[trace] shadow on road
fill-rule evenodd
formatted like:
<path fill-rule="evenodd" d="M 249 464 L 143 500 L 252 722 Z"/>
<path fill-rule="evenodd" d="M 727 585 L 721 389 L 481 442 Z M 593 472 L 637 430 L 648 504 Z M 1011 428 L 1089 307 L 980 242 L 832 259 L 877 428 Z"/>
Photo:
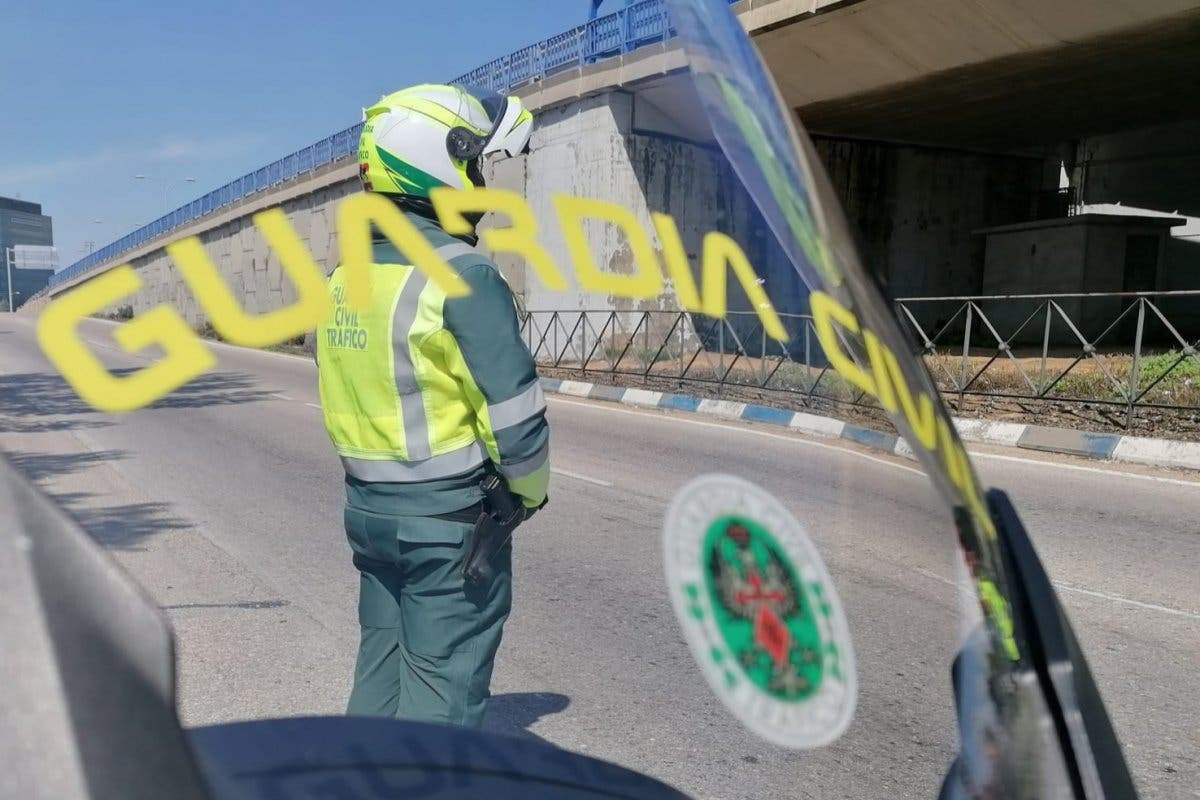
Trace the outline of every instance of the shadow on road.
<path fill-rule="evenodd" d="M 35 483 L 39 483 L 50 477 L 71 474 L 91 466 L 125 458 L 125 452 L 111 450 L 72 453 L 54 454 L 14 451 L 7 451 L 6 456 L 17 469 Z"/>
<path fill-rule="evenodd" d="M 567 696 L 557 693 L 537 692 L 529 693 L 512 693 L 495 695 L 491 698 L 487 714 L 482 727 L 493 732 L 546 742 L 528 728 L 544 716 L 562 712 L 569 706 L 570 700 Z"/>
<path fill-rule="evenodd" d="M 144 539 L 162 532 L 191 528 L 190 523 L 171 514 L 169 505 L 161 502 L 147 502 L 117 505 L 104 505 L 106 499 L 93 492 L 57 492 L 45 482 L 51 478 L 68 475 L 124 458 L 122 451 L 109 451 L 54 454 L 7 451 L 5 455 L 15 468 L 34 482 L 62 509 L 77 521 L 98 543 L 107 548 L 123 550 L 136 550 Z"/>
<path fill-rule="evenodd" d="M 150 409 L 173 408 L 196 408 L 247 403 L 274 399 L 277 389 L 262 388 L 260 380 L 255 376 L 248 373 L 234 372 L 219 372 L 202 375 L 165 397 L 149 406 Z"/>
<path fill-rule="evenodd" d="M 73 388 L 59 375 L 47 372 L 0 375 L 0 432 L 34 433 L 84 428 L 97 428 L 112 425 L 115 416 L 98 412 L 80 398 Z M 263 388 L 255 376 L 246 373 L 218 372 L 201 376 L 147 407 L 153 409 L 186 409 L 246 403 L 272 399 L 275 390 Z M 122 377 L 138 372 L 136 367 L 112 370 L 113 376 Z"/>
<path fill-rule="evenodd" d="M 98 428 L 113 424 L 100 418 L 92 408 L 82 401 L 65 380 L 59 376 L 47 373 L 19 373 L 0 375 L 0 432 L 36 433 L 86 428 Z"/>
<path fill-rule="evenodd" d="M 160 502 L 148 502 L 120 505 L 95 507 L 90 504 L 96 496 L 90 492 L 51 494 L 52 499 L 72 516 L 102 547 L 119 550 L 137 550 L 140 542 L 153 535 L 173 530 L 189 529 L 192 524 L 169 513 L 170 505 Z"/>

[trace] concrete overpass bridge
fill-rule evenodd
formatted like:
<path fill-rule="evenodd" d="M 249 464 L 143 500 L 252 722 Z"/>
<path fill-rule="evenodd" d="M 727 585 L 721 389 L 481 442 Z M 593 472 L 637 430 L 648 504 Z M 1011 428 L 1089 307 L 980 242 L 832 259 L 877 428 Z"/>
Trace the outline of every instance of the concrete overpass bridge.
<path fill-rule="evenodd" d="M 1200 104 L 1200 3 L 1195 0 L 799 0 L 741 0 L 731 6 L 762 52 L 785 98 L 812 133 L 870 263 L 897 296 L 1013 291 L 1045 269 L 1044 259 L 1008 264 L 988 274 L 990 231 L 1035 226 L 1034 243 L 1058 235 L 1050 221 L 1109 203 L 1200 217 Z M 531 155 L 497 164 L 491 183 L 520 191 L 535 204 L 552 192 L 595 193 L 598 179 L 621 183 L 607 188 L 643 216 L 668 200 L 676 217 L 703 216 L 686 184 L 702 160 L 682 143 L 696 133 L 679 127 L 688 96 L 682 53 L 660 0 L 642 0 L 477 68 L 456 80 L 519 94 L 541 114 Z M 291 287 L 249 218 L 259 210 L 281 205 L 320 264 L 330 265 L 338 252 L 333 210 L 339 200 L 358 190 L 354 154 L 359 126 L 353 126 L 232 182 L 97 251 L 56 275 L 47 298 L 124 262 L 137 267 L 146 285 L 131 302 L 137 312 L 168 300 L 194 324 L 203 322 L 200 310 L 164 254 L 165 244 L 197 234 L 247 310 L 268 311 L 295 300 Z M 1160 241 L 1152 268 L 1154 289 L 1200 286 L 1200 248 L 1157 231 Z M 609 297 L 551 295 L 523 276 L 523 264 L 507 263 L 530 308 L 611 306 Z M 574 155 L 581 147 L 610 159 L 603 170 L 579 170 Z M 1122 290 L 1121 265 L 1115 262 L 1091 291 Z M 615 246 L 612 239 L 597 235 L 591 243 L 602 251 Z M 1084 257 L 1073 245 L 1061 254 L 1065 261 Z M 551 255 L 566 258 L 562 242 L 554 242 Z M 795 280 L 782 264 L 777 281 Z"/>

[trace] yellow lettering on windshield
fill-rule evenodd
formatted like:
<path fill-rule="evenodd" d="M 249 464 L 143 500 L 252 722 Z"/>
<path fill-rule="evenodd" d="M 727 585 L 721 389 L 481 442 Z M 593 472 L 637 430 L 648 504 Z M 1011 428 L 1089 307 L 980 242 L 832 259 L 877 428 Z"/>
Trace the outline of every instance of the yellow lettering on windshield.
<path fill-rule="evenodd" d="M 717 232 L 710 232 L 704 237 L 702 274 L 703 278 L 704 313 L 713 317 L 723 318 L 727 312 L 726 278 L 727 268 L 732 268 L 743 287 L 751 304 L 756 310 L 767 334 L 774 339 L 787 342 L 788 335 L 743 251 L 732 238 Z"/>
<path fill-rule="evenodd" d="M 599 292 L 632 299 L 647 299 L 657 296 L 663 289 L 662 274 L 647 235 L 632 212 L 618 205 L 597 200 L 560 195 L 553 198 L 560 224 L 582 288 L 587 291 Z M 596 265 L 582 221 L 589 218 L 608 222 L 620 230 L 628 243 L 632 258 L 633 274 L 623 274 L 602 271 Z"/>
<path fill-rule="evenodd" d="M 78 328 L 81 321 L 138 291 L 143 283 L 130 265 L 122 265 L 88 282 L 85 291 L 71 291 L 48 306 L 37 319 L 36 333 L 41 349 L 83 400 L 98 410 L 113 413 L 132 411 L 150 404 L 214 367 L 216 360 L 176 311 L 168 306 L 160 305 L 120 326 L 114 332 L 115 341 L 128 353 L 135 353 L 153 344 L 159 345 L 166 354 L 161 360 L 126 377 L 115 377 L 80 340 Z"/>
<path fill-rule="evenodd" d="M 787 333 L 744 252 L 733 239 L 716 231 L 705 234 L 701 262 L 702 287 L 698 291 L 674 220 L 666 214 L 653 214 L 654 228 L 663 246 L 662 264 L 633 212 L 618 205 L 595 199 L 561 196 L 552 199 L 582 289 L 633 299 L 651 298 L 662 292 L 664 269 L 674 283 L 682 309 L 720 318 L 727 314 L 727 272 L 731 269 L 754 307 L 768 336 L 787 342 Z M 157 342 L 168 352 L 168 358 L 130 378 L 116 379 L 79 342 L 73 331 L 78 321 L 139 290 L 142 283 L 131 266 L 125 265 L 85 282 L 52 300 L 39 319 L 39 340 L 43 350 L 82 397 L 101 411 L 130 411 L 151 403 L 216 365 L 212 355 L 176 312 L 163 305 L 119 328 L 116 335 L 126 350 Z M 187 237 L 165 248 L 221 337 L 238 345 L 266 347 L 311 331 L 332 313 L 327 282 L 280 208 L 256 214 L 253 219 L 297 289 L 297 302 L 285 308 L 262 314 L 247 314 L 205 251 L 199 237 Z M 352 311 L 368 308 L 371 300 L 372 227 L 379 230 L 451 298 L 469 294 L 469 287 L 390 200 L 368 191 L 345 198 L 337 208 L 337 230 L 348 305 Z M 540 240 L 535 214 L 520 195 L 499 189 L 436 190 L 430 199 L 446 231 L 455 236 L 471 232 L 469 216 L 495 212 L 507 216 L 511 224 L 479 231 L 482 243 L 490 251 L 524 257 L 550 291 L 565 291 L 569 285 Z M 596 220 L 619 228 L 629 243 L 634 274 L 614 274 L 598 268 L 584 232 L 585 220 Z M 846 358 L 841 366 L 874 395 L 875 384 Z M 842 325 L 858 330 L 853 315 L 840 315 Z M 67 334 L 49 335 L 55 325 Z"/>
<path fill-rule="evenodd" d="M 896 354 L 871 331 L 863 330 L 856 315 L 828 294 L 817 291 L 810 295 L 810 305 L 819 341 L 830 362 L 843 378 L 875 397 L 885 409 L 894 414 L 899 411 L 924 452 L 939 459 L 948 478 L 978 529 L 988 538 L 995 539 L 997 532 L 973 473 L 964 447 L 952 433 L 947 419 L 934 413 L 934 398 L 909 382 L 900 370 Z M 977 584 L 982 605 L 995 626 L 1003 647 L 1011 659 L 1016 660 L 1021 656 L 1013 635 L 1013 622 L 1007 602 L 994 583 L 981 575 Z M 835 326 L 839 326 L 851 335 L 861 335 L 866 348 L 868 364 L 861 367 L 845 352 Z"/>
<path fill-rule="evenodd" d="M 726 270 L 731 268 L 757 313 L 768 336 L 782 342 L 790 340 L 788 334 L 744 253 L 734 240 L 718 232 L 710 232 L 704 237 L 702 259 L 703 299 L 697 289 L 676 223 L 669 215 L 654 212 L 653 217 L 656 232 L 662 245 L 662 256 L 667 275 L 671 278 L 679 304 L 685 310 L 703 313 L 714 318 L 723 318 L 727 315 Z"/>
<path fill-rule="evenodd" d="M 819 340 L 831 365 L 844 379 L 873 397 L 878 397 L 877 387 L 873 378 L 857 366 L 843 350 L 834 327 L 835 321 L 852 334 L 860 333 L 858 321 L 852 312 L 840 305 L 830 296 L 822 292 L 812 292 L 809 299 L 816 332 Z"/>
<path fill-rule="evenodd" d="M 934 413 L 934 398 L 920 391 L 913 397 L 913 387 L 900 372 L 897 356 L 870 331 L 863 331 L 855 314 L 824 292 L 815 291 L 810 296 L 810 306 L 818 339 L 832 366 L 845 379 L 879 401 L 882 406 L 891 413 L 900 412 L 921 447 L 939 457 L 951 482 L 959 492 L 980 528 L 990 536 L 995 536 L 995 528 L 969 467 L 969 460 L 960 442 L 952 436 L 945 419 Z M 850 335 L 861 335 L 869 358 L 865 368 L 855 363 L 845 351 L 835 326 L 839 326 Z"/>
<path fill-rule="evenodd" d="M 381 195 L 370 193 L 361 193 L 348 197 L 340 203 L 337 215 L 338 234 L 342 267 L 348 271 L 346 276 L 349 305 L 353 310 L 364 310 L 370 306 L 371 296 L 370 266 L 372 262 L 371 226 L 375 226 L 419 269 L 449 297 L 461 297 L 470 294 L 470 288 L 455 271 L 438 256 L 436 250 L 394 204 Z M 315 317 L 311 322 L 316 325 L 323 317 Z"/>
<path fill-rule="evenodd" d="M 253 219 L 277 257 L 284 272 L 296 287 L 298 300 L 290 306 L 269 313 L 247 314 L 221 277 L 198 239 L 193 237 L 168 245 L 165 250 L 177 266 L 218 333 L 228 342 L 249 347 L 263 347 L 304 334 L 313 327 L 311 320 L 324 318 L 331 306 L 321 272 L 279 208 L 256 214 Z"/>
<path fill-rule="evenodd" d="M 896 356 L 890 349 L 881 348 L 888 382 L 894 389 L 904 415 L 920 444 L 928 450 L 935 449 L 937 441 L 937 431 L 936 422 L 938 418 L 934 411 L 933 403 L 928 395 L 922 393 L 917 395 L 915 403 L 907 381 L 900 369 Z"/>
<path fill-rule="evenodd" d="M 452 235 L 463 235 L 471 233 L 473 226 L 466 216 L 468 212 L 476 214 L 491 212 L 503 214 L 509 218 L 510 226 L 502 228 L 490 228 L 480 231 L 481 242 L 493 252 L 513 254 L 526 260 L 534 269 L 545 286 L 552 291 L 567 291 L 568 285 L 550 256 L 536 238 L 538 230 L 536 217 L 523 199 L 515 193 L 498 189 L 476 189 L 465 190 L 436 189 L 431 192 L 431 201 L 444 229 Z"/>

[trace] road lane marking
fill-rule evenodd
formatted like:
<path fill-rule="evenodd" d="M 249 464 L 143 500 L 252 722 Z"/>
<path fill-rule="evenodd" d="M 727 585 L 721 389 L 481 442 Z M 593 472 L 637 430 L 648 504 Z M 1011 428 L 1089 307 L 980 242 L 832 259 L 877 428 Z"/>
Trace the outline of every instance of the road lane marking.
<path fill-rule="evenodd" d="M 1120 595 L 1081 588 L 1066 583 L 1055 581 L 1054 586 L 1064 591 L 1077 593 L 1092 597 L 1104 599 L 1137 607 L 1196 620 L 1200 620 L 1200 613 L 1193 612 L 1166 606 L 1134 600 Z"/>
<path fill-rule="evenodd" d="M 305 405 L 309 407 L 320 410 L 323 408 L 318 404 L 313 403 L 309 402 L 306 402 Z"/>
<path fill-rule="evenodd" d="M 955 580 L 949 579 L 933 571 L 919 567 L 912 567 L 911 569 L 915 572 L 929 578 L 940 582 L 950 586 L 959 586 L 960 582 Z"/>
<path fill-rule="evenodd" d="M 644 418 L 653 417 L 679 423 L 749 434 L 852 455 L 864 459 L 882 464 L 926 478 L 926 473 L 917 469 L 885 460 L 851 449 L 813 441 L 802 438 L 771 433 L 747 427 L 694 420 L 665 414 L 657 415 L 600 404 L 596 404 L 565 399 L 555 395 L 548 395 L 548 399 L 565 404 L 614 413 L 621 413 L 640 416 Z"/>
<path fill-rule="evenodd" d="M 1193 612 L 1162 605 L 1135 600 L 1121 595 L 1082 588 L 1060 581 L 1052 581 L 1053 585 L 1059 590 L 1107 600 L 1140 608 L 1183 617 L 1190 619 L 1200 620 L 1200 613 Z M 958 586 L 960 582 L 946 578 L 938 573 L 916 566 L 913 571 L 932 579 L 951 586 Z"/>
<path fill-rule="evenodd" d="M 1116 477 L 1127 478 L 1200 488 L 1200 481 L 1193 481 L 1182 479 L 1140 474 L 1080 465 L 1026 458 L 1021 457 L 975 451 L 968 451 L 972 456 L 978 458 L 985 458 L 1027 464 L 1033 464 L 1084 472 L 1093 473 Z"/>
<path fill-rule="evenodd" d="M 821 443 L 738 426 L 687 419 L 664 414 L 658 416 L 670 421 L 726 430 L 736 431 L 850 454 L 926 477 L 921 471 L 852 450 Z M 1055 581 L 1054 585 L 1061 590 L 1081 594 L 1191 619 L 1200 619 L 1200 614 L 1170 607 L 1136 600 L 1119 595 L 1080 588 L 1068 584 Z M 1166 478 L 1159 478 L 1093 468 L 983 453 L 972 453 L 977 455 L 1053 467 L 1059 466 L 1120 477 L 1137 477 L 1198 487 L 1198 483 Z M 617 413 L 651 416 L 643 412 L 566 399 L 552 395 L 547 398 L 565 404 Z M 950 585 L 957 583 L 927 570 L 917 568 L 918 572 Z"/>
<path fill-rule="evenodd" d="M 557 468 L 552 468 L 551 473 L 571 478 L 593 484 L 604 487 L 612 487 L 614 483 L 584 475 L 563 469 Z"/>
<path fill-rule="evenodd" d="M 273 393 L 273 397 L 280 400 L 287 401 L 291 401 L 294 399 L 289 396 L 277 392 Z"/>
<path fill-rule="evenodd" d="M 316 366 L 311 356 L 269 350 L 246 346 L 238 345 L 226 342 L 204 338 L 202 341 L 206 344 L 218 347 L 233 350 L 242 353 L 256 353 L 306 362 L 314 367 Z"/>
<path fill-rule="evenodd" d="M 1109 476 L 1200 488 L 1200 481 L 1148 475 L 1093 467 L 983 452 L 967 449 L 972 458 L 983 458 L 1100 474 Z M 779 435 L 742 426 L 721 424 L 688 419 L 662 414 L 662 418 L 701 426 L 741 431 L 765 437 L 802 443 L 811 446 L 853 454 L 862 458 L 926 477 L 924 471 L 871 456 L 849 448 L 819 443 L 805 439 Z M 311 357 L 300 355 L 240 346 L 218 341 L 204 340 L 209 344 L 246 353 L 260 353 L 313 363 Z M 646 413 L 624 408 L 616 408 L 585 402 L 574 402 L 552 394 L 552 399 L 565 403 L 614 412 L 634 414 Z M 94 345 L 132 356 L 121 348 L 88 340 Z M 114 321 L 98 319 L 93 321 L 109 325 L 121 324 Z"/>

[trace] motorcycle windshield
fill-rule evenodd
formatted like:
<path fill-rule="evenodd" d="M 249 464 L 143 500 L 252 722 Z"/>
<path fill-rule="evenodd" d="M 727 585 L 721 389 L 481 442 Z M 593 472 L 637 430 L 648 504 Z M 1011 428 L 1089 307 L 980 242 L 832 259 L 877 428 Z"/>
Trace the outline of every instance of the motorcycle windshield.
<path fill-rule="evenodd" d="M 525 309 L 522 333 L 544 376 L 565 392 L 656 407 L 664 419 L 634 464 L 614 443 L 611 457 L 637 486 L 681 488 L 698 475 L 719 472 L 748 480 L 770 493 L 795 517 L 824 560 L 846 618 L 849 642 L 840 642 L 836 624 L 822 629 L 821 601 L 784 567 L 789 547 L 766 548 L 749 568 L 735 538 L 714 546 L 704 609 L 720 619 L 702 647 L 692 646 L 700 670 L 680 672 L 662 695 L 678 699 L 649 729 L 679 717 L 679 729 L 649 734 L 658 740 L 721 737 L 733 748 L 739 733 L 703 731 L 712 696 L 751 707 L 737 719 L 775 745 L 805 747 L 794 768 L 808 796 L 936 796 L 960 751 L 953 785 L 1015 797 L 1067 797 L 1072 789 L 1010 608 L 1011 592 L 982 486 L 914 341 L 900 325 L 869 264 L 862 263 L 814 143 L 793 120 L 732 8 L 720 0 L 676 0 L 666 4 L 676 38 L 618 66 L 600 60 L 586 78 L 598 86 L 620 79 L 624 86 L 561 102 L 583 85 L 574 74 L 518 90 L 537 118 L 529 156 L 490 163 L 488 187 L 517 192 L 532 212 L 546 263 L 502 252 L 489 232 L 509 228 L 511 215 L 485 217 L 481 245 L 495 254 Z M 640 768 L 702 794 L 708 780 L 684 769 L 663 769 L 651 746 Z M 843 659 L 794 670 L 816 644 L 839 646 Z M 763 608 L 782 622 L 782 642 L 764 633 Z M 709 414 L 703 428 L 680 421 L 694 409 Z M 766 721 L 775 714 L 791 718 L 796 736 Z M 716 644 L 730 672 L 714 667 L 712 638 Z M 724 682 L 745 682 L 745 692 L 725 691 Z M 842 703 L 856 706 L 847 725 Z"/>
<path fill-rule="evenodd" d="M 869 479 L 880 491 L 843 479 L 832 502 L 816 511 L 803 484 L 782 494 L 814 518 L 838 518 L 840 533 L 828 543 L 830 558 L 854 549 L 858 570 L 886 570 L 885 590 L 847 565 L 836 585 L 848 599 L 851 633 L 856 636 L 863 701 L 856 719 L 858 733 L 932 724 L 938 711 L 950 709 L 949 696 L 935 697 L 940 682 L 936 667 L 953 657 L 953 710 L 957 718 L 959 756 L 941 788 L 946 796 L 1071 797 L 1076 789 L 1043 689 L 1039 686 L 1033 644 L 1017 619 L 1020 596 L 975 470 L 918 348 L 884 295 L 882 282 L 861 259 L 813 141 L 804 133 L 727 2 L 671 0 L 668 4 L 686 56 L 691 83 L 728 170 L 748 198 L 744 221 L 746 230 L 770 230 L 772 256 L 759 262 L 777 288 L 767 296 L 811 325 L 821 348 L 820 356 L 805 353 L 806 367 L 833 367 L 827 374 L 841 381 L 847 393 L 827 406 L 829 415 L 853 419 L 867 407 L 874 419 L 863 426 L 899 436 L 896 448 L 921 465 L 937 496 L 893 467 Z M 934 780 L 939 759 L 907 755 L 912 768 Z M 934 627 L 913 624 L 909 602 L 925 617 L 936 607 Z M 898 668 L 897 661 L 923 665 L 915 671 Z M 784 289 L 775 275 L 787 272 L 790 282 Z M 850 545 L 849 529 L 863 541 Z M 853 734 L 838 746 L 852 748 Z"/>
<path fill-rule="evenodd" d="M 95 299 L 97 285 L 137 313 L 116 343 L 163 345 L 164 361 L 211 358 L 211 367 L 175 373 L 178 400 L 147 409 L 150 381 L 106 382 L 108 407 L 148 415 L 196 407 L 210 371 L 254 363 L 246 353 L 193 341 L 183 319 L 164 334 L 173 297 L 179 314 L 245 347 L 284 345 L 320 327 L 319 371 L 340 359 L 371 376 L 353 387 L 350 367 L 334 382 L 289 377 L 313 364 L 276 359 L 281 391 L 233 392 L 245 404 L 152 429 L 173 437 L 167 466 L 138 476 L 209 474 L 204 480 L 180 480 L 169 500 L 228 533 L 232 556 L 270 567 L 289 603 L 343 626 L 311 663 L 343 661 L 348 689 L 358 622 L 412 620 L 417 649 L 402 656 L 428 673 L 502 696 L 485 727 L 530 729 L 552 743 L 636 770 L 698 797 L 1075 798 L 1096 779 L 1077 763 L 1081 739 L 1068 699 L 1050 692 L 1044 640 L 1031 625 L 1030 569 L 978 477 L 912 331 L 888 299 L 880 265 L 864 262 L 825 168 L 832 144 L 807 135 L 786 104 L 736 14 L 749 5 L 716 0 L 638 2 L 588 25 L 582 66 L 553 47 L 526 49 L 543 77 L 511 87 L 486 70 L 473 72 L 471 135 L 490 137 L 479 161 L 486 188 L 452 191 L 435 174 L 449 165 L 447 130 L 419 142 L 398 168 L 430 197 L 410 204 L 363 195 L 353 177 L 353 146 L 305 181 L 264 183 L 258 200 L 162 233 L 170 244 L 207 224 L 189 247 L 129 252 L 132 265 L 57 293 L 42 319 L 70 317 L 70 297 Z M 372 562 L 332 532 L 354 517 L 375 536 L 398 516 L 442 518 L 398 549 L 397 564 L 452 550 L 449 520 L 479 519 L 480 479 L 492 461 L 517 492 L 549 473 L 549 503 L 511 533 L 514 597 L 511 613 L 488 604 L 489 624 L 506 625 L 493 676 L 465 672 L 467 610 L 437 605 L 443 584 L 413 601 L 397 573 L 365 603 L 351 568 Z M 235 416 L 252 401 L 282 398 L 304 415 Z M 361 306 L 356 266 L 392 295 Z M 344 480 L 341 466 L 368 463 L 389 478 Z M 309 701 L 290 693 L 268 707 L 282 717 Z M 229 506 L 261 509 L 262 538 Z M 498 266 L 519 310 L 514 332 L 507 292 L 479 256 Z M 534 359 L 544 392 L 532 384 L 517 334 Z M 376 509 L 344 515 L 341 502 L 351 495 Z M 341 460 L 324 433 L 341 424 Z M 544 407 L 551 426 L 548 452 L 537 421 Z M 200 459 L 216 452 L 227 476 Z M 510 59 L 508 77 L 527 68 Z"/>

